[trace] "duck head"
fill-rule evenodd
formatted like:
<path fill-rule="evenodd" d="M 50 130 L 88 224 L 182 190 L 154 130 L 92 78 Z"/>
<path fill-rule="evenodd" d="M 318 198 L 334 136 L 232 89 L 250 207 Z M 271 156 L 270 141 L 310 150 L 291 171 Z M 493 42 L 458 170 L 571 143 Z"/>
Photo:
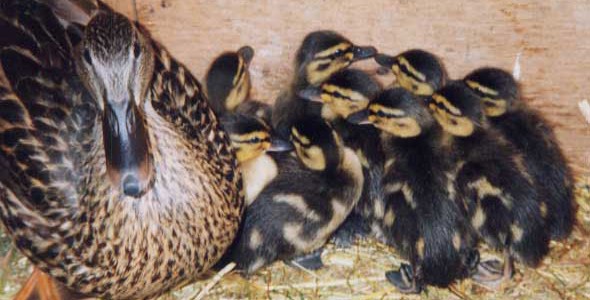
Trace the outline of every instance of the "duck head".
<path fill-rule="evenodd" d="M 480 97 L 485 115 L 489 117 L 498 117 L 503 115 L 507 112 L 514 108 L 519 98 L 519 94 L 517 82 L 511 74 L 501 69 L 488 67 L 475 70 L 465 76 L 464 81 L 467 86 Z"/>
<path fill-rule="evenodd" d="M 342 118 L 346 119 L 348 116 L 366 108 L 370 101 L 380 93 L 380 85 L 370 76 L 362 71 L 354 69 L 344 69 L 334 74 L 326 81 L 319 86 L 310 86 L 298 92 L 299 97 L 312 101 L 316 101 L 321 103 L 329 108 L 331 112 Z"/>
<path fill-rule="evenodd" d="M 153 185 L 154 172 L 149 139 L 143 107 L 154 67 L 154 59 L 152 47 L 145 36 L 141 34 L 137 27 L 122 15 L 115 13 L 100 13 L 91 19 L 86 28 L 84 38 L 77 51 L 77 68 L 82 80 L 94 98 L 102 113 L 102 121 L 103 137 L 108 175 L 113 186 L 127 196 L 140 197 Z"/>
<path fill-rule="evenodd" d="M 221 119 L 224 129 L 228 132 L 233 147 L 236 151 L 236 155 L 239 162 L 242 163 L 257 157 L 266 152 L 276 152 L 289 151 L 293 149 L 292 144 L 289 142 L 280 138 L 273 134 L 271 128 L 262 120 L 256 117 L 242 114 L 235 113 L 224 115 Z"/>
<path fill-rule="evenodd" d="M 249 69 L 249 65 L 254 56 L 254 49 L 249 46 L 243 46 L 235 52 L 227 52 L 222 54 L 214 60 L 209 69 L 206 76 L 206 85 L 208 98 L 214 111 L 218 114 L 229 111 L 233 111 L 238 105 L 242 103 L 248 98 L 251 87 L 251 83 Z"/>
<path fill-rule="evenodd" d="M 474 93 L 461 81 L 454 81 L 440 89 L 427 99 L 427 104 L 434 117 L 444 130 L 454 136 L 463 137 L 471 136 L 477 129 L 485 125 L 485 119 L 479 97 Z"/>
<path fill-rule="evenodd" d="M 290 139 L 294 146 L 298 159 L 309 169 L 322 172 L 333 172 L 340 166 L 342 157 L 343 147 L 341 139 L 331 126 L 320 117 L 310 116 L 299 120 L 292 125 Z"/>
<path fill-rule="evenodd" d="M 381 130 L 398 137 L 405 138 L 409 138 L 418 136 L 425 130 L 431 127 L 434 121 L 430 113 L 423 103 L 407 90 L 400 87 L 385 90 L 378 95 L 369 105 L 365 110 L 359 112 L 349 116 L 348 121 L 353 123 L 362 124 L 370 124 Z"/>
<path fill-rule="evenodd" d="M 351 64 L 356 61 L 373 57 L 377 52 L 375 48 L 371 46 L 357 46 L 341 35 L 333 31 L 327 31 L 325 30 L 312 32 L 305 37 L 297 53 L 296 60 L 296 67 L 297 75 L 299 79 L 297 84 L 313 85 L 317 85 L 326 80 L 333 74 L 347 67 Z"/>
<path fill-rule="evenodd" d="M 440 60 L 433 54 L 423 50 L 417 49 L 411 49 L 395 56 L 391 56 L 384 54 L 378 54 L 374 57 L 377 63 L 386 68 L 391 69 L 396 78 L 398 84 L 402 87 L 410 91 L 414 94 L 420 96 L 430 96 L 437 90 L 444 85 L 446 78 L 446 72 Z"/>

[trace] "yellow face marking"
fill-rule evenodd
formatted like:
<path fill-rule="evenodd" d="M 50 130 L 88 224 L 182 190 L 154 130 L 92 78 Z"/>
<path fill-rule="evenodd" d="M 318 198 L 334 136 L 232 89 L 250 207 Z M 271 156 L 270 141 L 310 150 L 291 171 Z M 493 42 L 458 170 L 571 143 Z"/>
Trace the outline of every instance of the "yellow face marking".
<path fill-rule="evenodd" d="M 482 85 L 477 82 L 470 80 L 466 80 L 466 84 L 471 88 L 480 92 L 487 95 L 494 96 L 498 96 L 499 94 L 497 91 L 493 89 Z"/>
<path fill-rule="evenodd" d="M 424 238 L 420 238 L 416 243 L 416 250 L 419 257 L 424 257 L 424 253 L 425 243 Z"/>
<path fill-rule="evenodd" d="M 439 104 L 441 104 L 450 112 L 454 115 L 461 116 L 462 114 L 461 110 L 456 107 L 447 99 L 443 96 L 439 94 L 433 94 L 432 97 L 435 102 Z"/>
<path fill-rule="evenodd" d="M 235 78 L 234 81 L 235 83 L 237 81 L 227 97 L 225 101 L 225 106 L 228 111 L 233 111 L 236 107 L 247 99 L 250 88 L 250 77 L 248 72 L 244 71 L 240 76 Z"/>
<path fill-rule="evenodd" d="M 493 117 L 497 117 L 502 115 L 506 113 L 507 109 L 507 102 L 503 99 L 495 99 L 487 97 L 482 97 L 484 98 L 481 98 L 483 105 L 483 110 L 487 117 L 488 116 Z"/>
<path fill-rule="evenodd" d="M 471 135 L 475 129 L 474 123 L 466 117 L 461 117 L 455 116 L 450 114 L 433 103 L 429 103 L 429 109 L 431 110 L 434 117 L 444 130 L 448 132 L 453 135 L 458 136 L 465 137 Z"/>
<path fill-rule="evenodd" d="M 241 78 L 244 67 L 244 62 L 242 57 L 240 55 L 239 59 L 238 68 L 236 74 L 232 83 L 235 86 L 239 79 Z"/>
<path fill-rule="evenodd" d="M 379 112 L 380 111 L 386 114 L 395 116 L 396 117 L 402 117 L 406 115 L 406 114 L 403 110 L 394 108 L 386 107 L 379 104 L 374 104 L 370 105 L 369 110 L 374 114 L 378 114 Z"/>
<path fill-rule="evenodd" d="M 376 127 L 391 134 L 404 138 L 413 137 L 418 136 L 421 132 L 421 128 L 417 120 L 411 117 L 405 117 L 405 111 L 398 109 L 385 107 L 378 104 L 374 104 L 369 107 L 371 113 L 367 119 Z M 385 114 L 387 115 L 381 117 L 379 113 Z"/>
<path fill-rule="evenodd" d="M 333 74 L 349 66 L 352 62 L 353 54 L 349 53 L 341 57 L 334 59 L 322 59 L 317 61 L 313 61 L 308 64 L 306 68 L 307 78 L 308 82 L 313 85 L 317 85 L 326 80 Z M 324 64 L 330 64 L 326 69 L 318 70 L 319 66 Z"/>
<path fill-rule="evenodd" d="M 301 144 L 306 146 L 311 144 L 310 140 L 307 137 L 300 134 L 296 128 L 292 128 L 292 132 L 291 130 L 292 135 L 296 138 L 297 142 L 297 143 L 301 143 Z"/>
<path fill-rule="evenodd" d="M 434 88 L 430 84 L 423 82 L 418 81 L 414 78 L 408 75 L 401 70 L 398 65 L 392 65 L 392 70 L 396 78 L 396 84 L 407 90 L 411 92 L 415 95 L 424 96 L 431 96 L 434 92 Z"/>
<path fill-rule="evenodd" d="M 422 73 L 417 70 L 411 65 L 407 59 L 402 56 L 401 55 L 398 59 L 399 64 L 403 65 L 409 72 L 421 81 L 424 82 L 426 81 L 426 76 Z"/>
<path fill-rule="evenodd" d="M 305 166 L 310 169 L 318 171 L 323 171 L 326 167 L 326 160 L 323 152 L 321 148 L 317 146 L 312 146 L 307 148 L 303 147 L 297 143 L 294 143 L 296 152 L 298 157 Z"/>
<path fill-rule="evenodd" d="M 240 135 L 236 134 L 231 134 L 230 138 L 232 145 L 235 149 L 237 158 L 240 163 L 243 163 L 257 157 L 265 151 L 271 146 L 270 137 L 268 133 L 261 131 Z"/>
<path fill-rule="evenodd" d="M 320 52 L 316 53 L 313 58 L 321 58 L 329 56 L 335 53 L 340 50 L 340 51 L 344 51 L 348 49 L 353 46 L 349 43 L 345 42 L 338 44 Z"/>

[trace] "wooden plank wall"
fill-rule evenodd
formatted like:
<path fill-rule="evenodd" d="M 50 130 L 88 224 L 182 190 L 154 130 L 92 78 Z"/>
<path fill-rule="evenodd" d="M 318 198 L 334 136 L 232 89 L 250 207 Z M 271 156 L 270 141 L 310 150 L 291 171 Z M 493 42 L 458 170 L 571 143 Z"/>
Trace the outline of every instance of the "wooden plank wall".
<path fill-rule="evenodd" d="M 409 48 L 420 47 L 434 52 L 444 59 L 451 77 L 458 77 L 479 66 L 492 65 L 512 70 L 518 58 L 524 95 L 533 107 L 540 109 L 555 126 L 560 141 L 578 174 L 590 176 L 590 125 L 584 118 L 578 107 L 578 102 L 590 98 L 590 0 L 550 1 L 523 0 L 517 2 L 508 0 L 480 1 L 428 0 L 326 0 L 322 1 L 302 0 L 281 1 L 277 0 L 136 0 L 137 16 L 163 44 L 199 78 L 203 77 L 211 60 L 222 51 L 235 49 L 247 43 L 256 49 L 256 55 L 251 67 L 254 85 L 254 98 L 272 101 L 289 80 L 296 48 L 306 33 L 319 29 L 335 29 L 359 44 L 372 44 L 382 51 L 393 54 Z M 106 0 L 113 6 L 131 17 L 135 16 L 132 0 Z M 375 69 L 374 62 L 362 63 L 362 68 Z"/>

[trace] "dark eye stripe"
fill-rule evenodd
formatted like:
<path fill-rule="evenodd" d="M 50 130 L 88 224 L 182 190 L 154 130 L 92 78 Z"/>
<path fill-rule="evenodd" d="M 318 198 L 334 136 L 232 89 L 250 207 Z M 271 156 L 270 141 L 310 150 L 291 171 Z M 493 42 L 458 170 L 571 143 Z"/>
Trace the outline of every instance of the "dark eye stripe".
<path fill-rule="evenodd" d="M 335 52 L 331 54 L 319 57 L 316 57 L 316 60 L 327 59 L 328 59 L 332 60 L 336 58 L 344 55 L 350 52 L 350 47 L 343 50 L 338 50 Z"/>
<path fill-rule="evenodd" d="M 406 65 L 398 63 L 395 64 L 400 68 L 400 69 L 403 73 L 412 78 L 418 82 L 424 82 L 421 80 L 416 76 L 408 69 Z"/>
<path fill-rule="evenodd" d="M 379 117 L 392 118 L 401 118 L 406 116 L 401 116 L 384 112 L 385 111 L 378 110 L 377 112 L 373 112 L 373 114 Z"/>
<path fill-rule="evenodd" d="M 337 91 L 331 92 L 325 91 L 323 92 L 333 97 L 339 98 L 345 100 L 351 101 L 353 100 L 349 97 L 344 95 Z"/>

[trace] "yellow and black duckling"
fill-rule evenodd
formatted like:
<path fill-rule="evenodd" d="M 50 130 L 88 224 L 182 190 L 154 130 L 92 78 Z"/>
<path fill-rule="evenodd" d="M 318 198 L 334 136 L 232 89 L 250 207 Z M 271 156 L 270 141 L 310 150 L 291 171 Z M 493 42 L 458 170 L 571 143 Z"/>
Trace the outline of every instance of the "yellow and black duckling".
<path fill-rule="evenodd" d="M 230 142 L 204 97 L 199 82 L 141 27 L 102 4 L 80 1 L 56 0 L 51 8 L 44 1 L 7 0 L 0 3 L 0 65 L 6 77 L 0 84 L 0 206 L 0 216 L 16 247 L 40 269 L 72 290 L 86 295 L 111 299 L 139 299 L 155 297 L 182 283 L 195 279 L 215 263 L 234 239 L 240 222 L 243 205 L 242 180 Z"/>
<path fill-rule="evenodd" d="M 411 49 L 399 54 L 395 56 L 390 56 L 386 54 L 376 54 L 375 61 L 382 66 L 392 71 L 396 78 L 396 84 L 418 96 L 429 96 L 444 85 L 447 79 L 446 71 L 441 61 L 433 54 L 424 50 L 418 49 Z"/>
<path fill-rule="evenodd" d="M 294 123 L 291 132 L 291 140 L 295 148 L 296 156 L 285 153 L 279 161 L 279 174 L 258 195 L 245 212 L 240 233 L 229 255 L 231 260 L 237 263 L 238 268 L 247 274 L 251 274 L 260 268 L 277 260 L 293 261 L 308 269 L 315 269 L 322 266 L 320 255 L 322 247 L 351 211 L 361 195 L 363 180 L 361 163 L 353 151 L 343 145 L 337 133 L 319 117 L 308 117 Z"/>
<path fill-rule="evenodd" d="M 428 106 L 435 118 L 445 131 L 445 142 L 451 154 L 456 170 L 453 174 L 456 192 L 456 200 L 464 209 L 471 221 L 473 227 L 488 245 L 497 250 L 502 250 L 504 254 L 504 263 L 494 260 L 481 262 L 473 278 L 483 284 L 495 286 L 513 274 L 513 256 L 529 267 L 537 267 L 548 252 L 549 238 L 542 215 L 542 210 L 537 199 L 538 194 L 522 164 L 522 156 L 507 141 L 502 138 L 501 133 L 490 127 L 484 115 L 479 97 L 474 93 L 461 81 L 456 81 L 445 86 L 428 99 Z"/>
<path fill-rule="evenodd" d="M 384 159 L 381 149 L 378 130 L 371 126 L 353 124 L 346 121 L 347 117 L 366 108 L 370 101 L 376 97 L 381 90 L 380 85 L 370 76 L 362 71 L 354 69 L 345 69 L 336 73 L 319 86 L 310 86 L 298 92 L 301 98 L 322 103 L 322 117 L 331 123 L 343 140 L 345 145 L 353 150 L 359 157 L 363 166 L 364 182 L 363 193 L 353 212 L 335 235 L 335 243 L 340 246 L 350 246 L 357 236 L 364 236 L 368 234 L 374 219 L 383 218 L 383 201 L 381 183 Z"/>
<path fill-rule="evenodd" d="M 347 67 L 356 61 L 373 57 L 377 52 L 375 48 L 370 46 L 363 47 L 357 46 L 341 35 L 333 31 L 322 30 L 310 33 L 305 37 L 296 55 L 294 77 L 289 90 L 281 94 L 276 101 L 272 113 L 272 127 L 283 137 L 288 137 L 291 126 L 294 121 L 307 115 L 311 114 L 320 116 L 321 111 L 321 104 L 302 100 L 298 95 L 299 91 L 310 86 L 318 86 L 333 74 Z"/>
<path fill-rule="evenodd" d="M 269 125 L 259 118 L 249 115 L 234 113 L 224 115 L 221 119 L 221 123 L 229 135 L 232 145 L 235 150 L 242 174 L 244 193 L 245 191 L 245 203 L 248 207 L 269 182 L 270 182 L 278 175 L 279 167 L 274 158 L 268 152 L 281 152 L 293 150 L 292 143 L 274 136 Z"/>
<path fill-rule="evenodd" d="M 208 98 L 212 108 L 219 117 L 229 112 L 235 112 L 249 115 L 253 115 L 263 119 L 265 122 L 270 123 L 271 109 L 269 105 L 259 101 L 249 99 L 251 88 L 251 82 L 249 66 L 254 56 L 254 49 L 249 46 L 243 46 L 235 52 L 226 52 L 217 57 L 210 66 L 205 78 Z"/>
<path fill-rule="evenodd" d="M 380 130 L 381 141 L 386 159 L 383 181 L 384 197 L 383 217 L 378 224 L 386 242 L 394 246 L 411 264 L 403 264 L 398 271 L 386 272 L 387 279 L 403 293 L 419 293 L 428 285 L 445 287 L 457 280 L 468 276 L 477 266 L 480 257 L 476 247 L 476 239 L 463 212 L 453 199 L 454 190 L 448 174 L 451 170 L 451 164 L 443 148 L 442 131 L 424 104 L 407 90 L 398 87 L 383 91 L 366 109 L 353 115 L 348 119 L 352 122 L 371 124 Z"/>
<path fill-rule="evenodd" d="M 573 197 L 573 180 L 571 171 L 559 146 L 551 127 L 540 113 L 529 107 L 520 98 L 518 86 L 511 74 L 503 70 L 495 68 L 480 68 L 467 75 L 464 79 L 465 83 L 481 98 L 484 112 L 492 126 L 500 131 L 506 139 L 514 145 L 523 155 L 526 167 L 534 182 L 540 197 L 542 211 L 552 239 L 560 240 L 566 238 L 571 234 L 575 220 L 575 209 Z"/>

